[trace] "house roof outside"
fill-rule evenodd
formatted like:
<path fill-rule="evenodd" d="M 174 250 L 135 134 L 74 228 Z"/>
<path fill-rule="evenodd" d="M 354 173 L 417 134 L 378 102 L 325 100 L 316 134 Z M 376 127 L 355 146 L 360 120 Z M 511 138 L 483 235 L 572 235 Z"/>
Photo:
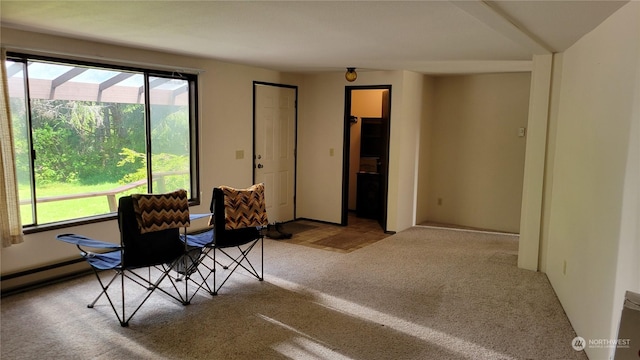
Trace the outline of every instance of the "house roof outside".
<path fill-rule="evenodd" d="M 144 103 L 145 95 L 144 75 L 140 72 L 99 69 L 89 66 L 73 66 L 42 61 L 28 61 L 26 68 L 28 73 L 30 98 L 57 100 L 75 100 L 140 104 Z M 180 79 L 158 78 L 150 77 L 149 86 L 151 90 L 153 104 L 161 104 L 184 105 L 188 104 L 188 82 Z M 9 96 L 19 98 L 24 96 L 24 85 L 25 67 L 23 63 L 7 60 L 7 75 L 9 83 Z"/>

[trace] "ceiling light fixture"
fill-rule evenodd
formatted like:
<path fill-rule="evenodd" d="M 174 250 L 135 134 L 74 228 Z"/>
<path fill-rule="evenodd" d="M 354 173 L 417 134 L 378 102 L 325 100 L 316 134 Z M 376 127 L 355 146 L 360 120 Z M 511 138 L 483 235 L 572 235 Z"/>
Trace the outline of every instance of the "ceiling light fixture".
<path fill-rule="evenodd" d="M 356 80 L 357 78 L 357 74 L 354 67 L 349 67 L 348 66 L 347 71 L 345 74 L 345 78 L 348 82 L 352 82 Z"/>

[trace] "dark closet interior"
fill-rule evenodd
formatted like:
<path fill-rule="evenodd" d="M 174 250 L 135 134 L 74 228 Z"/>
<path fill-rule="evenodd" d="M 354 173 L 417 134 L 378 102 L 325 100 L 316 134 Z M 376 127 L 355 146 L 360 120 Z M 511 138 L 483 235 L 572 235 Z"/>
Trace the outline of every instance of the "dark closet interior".
<path fill-rule="evenodd" d="M 382 153 L 384 131 L 382 118 L 361 118 L 360 168 L 357 177 L 357 200 L 356 215 L 359 217 L 379 219 L 380 215 L 380 197 L 382 196 L 380 186 L 380 169 Z"/>

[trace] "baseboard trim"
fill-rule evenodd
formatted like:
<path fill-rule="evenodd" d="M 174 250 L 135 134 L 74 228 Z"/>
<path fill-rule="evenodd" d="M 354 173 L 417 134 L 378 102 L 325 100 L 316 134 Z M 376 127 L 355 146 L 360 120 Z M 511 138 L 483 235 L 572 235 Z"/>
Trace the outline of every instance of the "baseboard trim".
<path fill-rule="evenodd" d="M 49 285 L 85 275 L 91 272 L 90 267 L 82 270 L 69 271 L 60 275 L 55 275 L 55 270 L 59 270 L 65 267 L 72 266 L 78 266 L 85 262 L 83 258 L 78 258 L 22 271 L 0 276 L 0 283 L 2 286 L 1 297 L 5 297 L 37 288 Z M 30 281 L 29 277 L 34 276 L 38 277 L 39 274 L 39 279 Z M 53 272 L 50 276 L 45 275 L 48 272 Z M 13 282 L 17 283 L 14 285 L 6 285 Z"/>

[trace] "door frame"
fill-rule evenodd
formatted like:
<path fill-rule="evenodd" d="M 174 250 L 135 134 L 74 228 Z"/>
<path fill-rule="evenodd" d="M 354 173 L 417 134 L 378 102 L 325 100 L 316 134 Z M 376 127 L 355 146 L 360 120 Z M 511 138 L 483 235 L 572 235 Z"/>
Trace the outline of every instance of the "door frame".
<path fill-rule="evenodd" d="M 350 119 L 351 115 L 352 91 L 357 90 L 388 90 L 388 97 L 386 107 L 386 111 L 389 117 L 386 122 L 386 133 L 387 135 L 385 152 L 387 161 L 385 173 L 380 175 L 386 179 L 383 181 L 384 187 L 382 190 L 383 197 L 382 201 L 384 206 L 382 206 L 381 226 L 386 233 L 387 231 L 388 186 L 389 172 L 389 163 L 391 108 L 391 102 L 392 85 L 362 85 L 360 86 L 345 86 L 345 97 L 343 143 L 343 159 L 342 192 L 342 204 L 341 225 L 345 226 L 348 225 L 349 180 L 351 125 Z"/>
<path fill-rule="evenodd" d="M 256 133 L 256 87 L 259 85 L 293 89 L 295 93 L 294 106 L 294 145 L 293 154 L 294 158 L 293 191 L 293 220 L 297 219 L 296 211 L 297 185 L 297 142 L 298 138 L 297 134 L 298 124 L 298 87 L 299 86 L 259 81 L 253 81 L 252 88 L 252 92 L 253 102 L 252 107 L 253 127 L 252 131 L 253 135 L 252 144 L 252 157 L 251 161 L 252 171 L 252 183 L 255 183 L 256 179 L 255 171 Z"/>

